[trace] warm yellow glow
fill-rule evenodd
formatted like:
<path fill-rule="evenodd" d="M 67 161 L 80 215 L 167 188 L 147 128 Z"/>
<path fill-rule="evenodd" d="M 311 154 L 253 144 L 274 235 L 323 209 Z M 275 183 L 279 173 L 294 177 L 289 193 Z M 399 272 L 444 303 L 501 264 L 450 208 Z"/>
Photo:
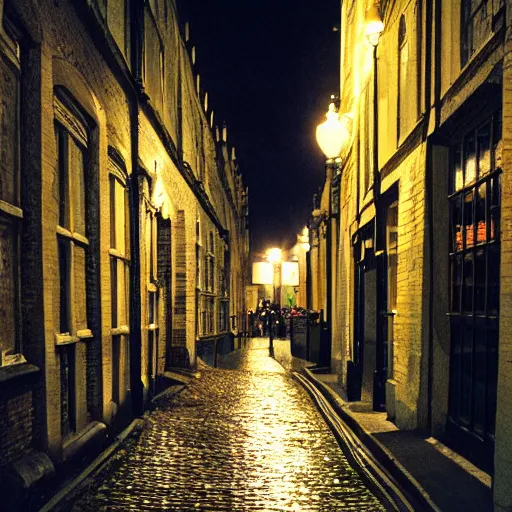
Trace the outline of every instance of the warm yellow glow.
<path fill-rule="evenodd" d="M 269 262 L 255 262 L 252 266 L 252 284 L 256 284 L 271 285 L 274 283 L 274 274 L 273 265 Z"/>
<path fill-rule="evenodd" d="M 274 264 L 277 263 L 281 262 L 282 258 L 282 253 L 281 249 L 277 248 L 272 248 L 267 251 L 266 257 L 269 262 Z"/>
<path fill-rule="evenodd" d="M 305 226 L 302 231 L 301 235 L 299 236 L 299 240 L 301 244 L 302 247 L 306 252 L 310 250 L 309 237 L 309 230 L 307 226 Z"/>
<path fill-rule="evenodd" d="M 298 262 L 283 262 L 282 267 L 281 284 L 284 286 L 299 286 L 299 266 Z"/>
<path fill-rule="evenodd" d="M 377 46 L 380 36 L 383 31 L 384 27 L 380 14 L 378 5 L 375 4 L 367 10 L 365 17 L 365 34 L 368 40 L 372 46 Z"/>
<path fill-rule="evenodd" d="M 345 122 L 339 117 L 338 112 L 336 112 L 334 103 L 329 104 L 329 110 L 326 115 L 326 121 L 318 126 L 316 130 L 316 136 L 317 142 L 323 152 L 328 159 L 333 159 L 339 156 L 343 148 L 349 140 L 349 133 Z"/>

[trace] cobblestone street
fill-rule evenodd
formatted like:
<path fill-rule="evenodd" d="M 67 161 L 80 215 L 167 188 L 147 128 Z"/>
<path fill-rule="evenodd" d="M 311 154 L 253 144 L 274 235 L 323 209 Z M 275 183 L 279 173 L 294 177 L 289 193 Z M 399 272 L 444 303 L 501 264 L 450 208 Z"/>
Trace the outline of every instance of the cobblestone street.
<path fill-rule="evenodd" d="M 332 434 L 307 394 L 282 366 L 268 356 L 268 348 L 263 340 L 254 340 L 248 348 L 236 351 L 222 362 L 223 369 L 201 368 L 201 377 L 174 398 L 161 400 L 157 409 L 147 416 L 145 429 L 138 442 L 115 472 L 93 487 L 73 505 L 72 511 L 125 510 L 233 511 L 252 510 L 279 511 L 376 511 L 385 509 L 365 486 L 358 474 L 351 468 Z"/>

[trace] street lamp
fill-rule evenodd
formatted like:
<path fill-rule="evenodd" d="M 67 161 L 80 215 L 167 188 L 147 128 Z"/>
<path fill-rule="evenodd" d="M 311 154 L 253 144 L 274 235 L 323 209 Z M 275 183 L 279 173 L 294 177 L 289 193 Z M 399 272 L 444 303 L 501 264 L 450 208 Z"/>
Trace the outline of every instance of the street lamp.
<path fill-rule="evenodd" d="M 281 249 L 277 248 L 272 248 L 267 251 L 266 257 L 268 262 L 272 264 L 272 299 L 275 304 L 275 275 L 277 266 L 281 263 L 282 259 L 282 253 Z M 273 337 L 272 326 L 272 311 L 269 306 L 268 315 L 269 341 L 269 353 L 270 357 L 274 357 Z"/>
<path fill-rule="evenodd" d="M 337 158 L 348 141 L 349 137 L 349 133 L 345 116 L 340 117 L 334 101 L 331 101 L 328 112 L 326 114 L 326 121 L 317 126 L 316 133 L 317 142 L 320 148 L 325 155 L 327 159 L 333 159 Z M 336 99 L 332 95 L 331 100 Z"/>
<path fill-rule="evenodd" d="M 383 32 L 384 26 L 379 10 L 378 4 L 374 4 L 366 11 L 365 18 L 365 35 L 372 46 L 376 47 L 378 44 L 380 36 Z"/>

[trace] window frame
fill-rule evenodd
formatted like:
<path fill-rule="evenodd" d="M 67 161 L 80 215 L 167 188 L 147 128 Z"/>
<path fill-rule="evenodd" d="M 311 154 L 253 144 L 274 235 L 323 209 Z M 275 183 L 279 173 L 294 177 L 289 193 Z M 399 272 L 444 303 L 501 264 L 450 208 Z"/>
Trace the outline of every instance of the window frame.
<path fill-rule="evenodd" d="M 18 362 L 19 356 L 23 353 L 21 295 L 21 234 L 23 227 L 23 219 L 24 213 L 21 202 L 21 59 L 21 37 L 9 18 L 3 18 L 5 34 L 10 40 L 0 37 L 0 58 L 13 72 L 13 76 L 16 82 L 15 111 L 16 117 L 14 131 L 15 148 L 13 176 L 13 191 L 15 204 L 7 200 L 0 198 L 0 222 L 6 225 L 8 229 L 12 230 L 11 234 L 13 254 L 13 280 L 12 285 L 13 293 L 12 302 L 13 324 L 13 335 L 12 346 L 6 348 L 0 347 L 0 367 Z"/>
<path fill-rule="evenodd" d="M 491 380 L 497 376 L 492 371 L 497 359 L 499 314 L 500 221 L 502 166 L 498 157 L 502 149 L 501 110 L 497 110 L 487 119 L 463 135 L 460 142 L 452 146 L 450 153 L 450 168 L 448 185 L 449 217 L 449 309 L 448 316 L 450 320 L 450 374 L 449 421 L 486 443 L 494 443 L 496 383 Z M 474 140 L 473 164 L 466 166 L 465 151 L 469 137 Z M 489 128 L 488 143 L 482 145 L 480 132 L 484 133 Z M 471 167 L 470 179 L 466 182 L 465 167 Z M 485 174 L 480 173 L 481 160 L 485 165 Z M 482 213 L 485 230 L 481 229 Z M 481 405 L 480 398 L 484 404 L 484 413 Z M 471 274 L 466 278 L 467 270 Z M 469 196 L 471 201 L 464 201 Z M 464 213 L 469 207 L 469 214 Z M 483 210 L 481 204 L 483 196 Z"/>
<path fill-rule="evenodd" d="M 61 291 L 66 287 L 68 320 L 66 320 L 67 330 L 62 329 L 63 323 L 62 318 L 60 332 L 56 334 L 57 344 L 77 343 L 80 339 L 91 338 L 93 334 L 88 327 L 81 329 L 77 328 L 73 300 L 77 277 L 74 265 L 74 247 L 80 247 L 84 252 L 84 259 L 83 278 L 85 284 L 87 271 L 87 255 L 89 249 L 87 204 L 86 183 L 89 164 L 90 138 L 90 129 L 88 120 L 75 104 L 71 97 L 61 87 L 56 87 L 54 98 L 54 121 L 57 149 L 57 172 L 59 176 L 59 217 L 56 229 L 58 244 L 64 242 L 68 244 L 68 254 L 66 259 L 68 283 L 63 283 L 61 273 L 58 277 L 61 281 Z M 81 198 L 83 202 L 83 234 L 75 230 L 76 212 L 74 212 L 73 195 L 75 185 L 69 167 L 69 144 L 71 138 L 82 153 L 83 159 L 83 189 Z M 69 220 L 68 226 L 61 225 L 62 215 L 67 215 Z M 64 202 L 60 196 L 63 190 L 66 194 Z M 60 137 L 65 136 L 64 142 L 61 147 Z M 87 304 L 87 290 L 84 297 Z M 87 325 L 87 313 L 85 319 Z"/>
<path fill-rule="evenodd" d="M 405 100 L 402 88 L 402 80 L 407 80 L 407 73 L 409 61 L 409 53 L 407 56 L 407 60 L 404 66 L 402 68 L 402 53 L 407 47 L 407 52 L 409 52 L 409 46 L 407 24 L 405 13 L 400 16 L 398 34 L 398 55 L 397 78 L 398 91 L 397 92 L 397 140 L 399 145 L 403 136 L 407 129 L 405 122 L 402 101 Z"/>

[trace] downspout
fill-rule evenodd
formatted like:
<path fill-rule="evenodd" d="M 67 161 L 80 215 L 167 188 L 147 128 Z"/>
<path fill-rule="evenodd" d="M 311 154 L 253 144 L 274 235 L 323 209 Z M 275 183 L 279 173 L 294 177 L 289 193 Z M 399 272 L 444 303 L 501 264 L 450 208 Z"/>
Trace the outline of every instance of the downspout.
<path fill-rule="evenodd" d="M 135 416 L 141 416 L 144 410 L 143 395 L 143 385 L 141 381 L 141 345 L 142 341 L 141 306 L 140 246 L 140 219 L 139 172 L 138 162 L 139 148 L 138 126 L 139 118 L 139 104 L 138 91 L 136 91 L 130 106 L 132 169 L 130 183 L 130 248 L 131 252 L 130 293 L 131 300 L 130 309 L 130 383 L 133 412 Z M 131 2 L 131 33 L 135 35 L 132 39 L 132 68 L 138 84 L 142 88 L 142 54 L 144 31 L 144 6 L 142 2 Z"/>
<path fill-rule="evenodd" d="M 433 275 L 434 259 L 433 206 L 433 187 L 432 164 L 432 145 L 429 139 L 429 131 L 432 103 L 432 77 L 434 77 L 434 92 L 435 126 L 438 126 L 438 102 L 440 90 L 440 75 L 439 71 L 440 59 L 439 45 L 440 41 L 440 0 L 435 0 L 435 34 L 433 30 L 433 2 L 426 0 L 425 19 L 425 84 L 423 140 L 426 144 L 425 179 L 427 218 L 427 229 L 429 272 L 429 288 L 428 321 L 429 329 L 428 340 L 427 385 L 427 427 L 431 432 L 432 426 L 433 373 L 434 355 L 434 343 L 433 334 L 434 330 L 433 307 L 434 273 Z M 432 51 L 436 52 L 432 60 Z M 435 37 L 434 46 L 432 38 Z M 431 66 L 433 62 L 435 67 Z"/>

